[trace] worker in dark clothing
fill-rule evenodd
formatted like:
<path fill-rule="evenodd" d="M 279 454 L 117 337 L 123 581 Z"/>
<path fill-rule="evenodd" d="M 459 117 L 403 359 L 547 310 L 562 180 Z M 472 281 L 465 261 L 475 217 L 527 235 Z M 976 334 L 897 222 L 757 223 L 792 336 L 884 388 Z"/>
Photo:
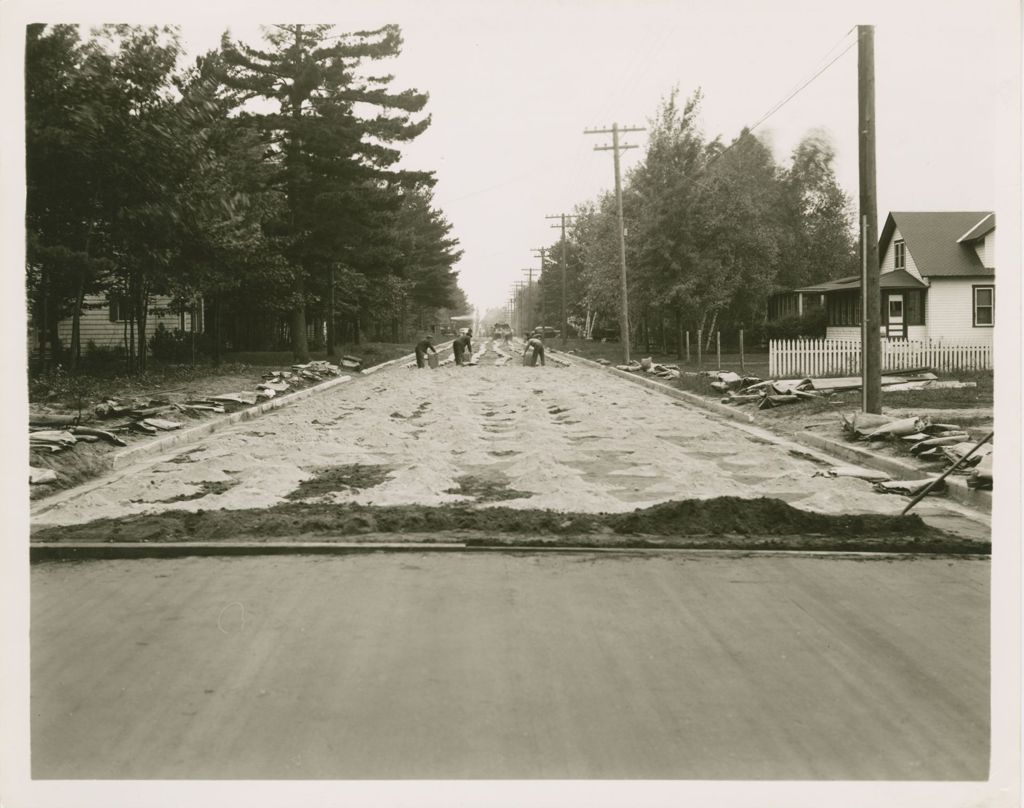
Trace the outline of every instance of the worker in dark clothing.
<path fill-rule="evenodd" d="M 471 330 L 467 330 L 466 334 L 461 335 L 454 340 L 452 344 L 455 364 L 460 365 L 464 364 L 464 354 L 468 351 L 471 357 L 472 353 L 471 341 L 472 335 Z"/>
<path fill-rule="evenodd" d="M 531 335 L 527 331 L 526 338 L 526 344 L 523 355 L 523 365 L 536 366 L 538 357 L 542 366 L 545 366 L 544 347 L 543 343 L 538 334 Z"/>
<path fill-rule="evenodd" d="M 426 354 L 428 350 L 436 354 L 437 353 L 432 343 L 432 337 L 427 334 L 415 347 L 415 356 L 418 369 L 425 367 Z"/>

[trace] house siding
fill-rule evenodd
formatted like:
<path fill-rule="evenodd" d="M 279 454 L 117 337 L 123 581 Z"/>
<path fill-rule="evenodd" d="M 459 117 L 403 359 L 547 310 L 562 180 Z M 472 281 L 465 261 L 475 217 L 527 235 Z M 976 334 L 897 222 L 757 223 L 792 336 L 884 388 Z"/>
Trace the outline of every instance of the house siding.
<path fill-rule="evenodd" d="M 831 340 L 860 342 L 860 326 L 829 326 L 826 331 L 826 339 Z M 927 338 L 927 326 L 907 326 L 907 340 L 923 340 Z M 880 330 L 882 338 L 885 339 L 885 327 L 883 326 Z"/>
<path fill-rule="evenodd" d="M 994 233 L 990 232 L 981 240 L 974 244 L 975 251 L 983 266 L 987 268 L 994 269 L 995 265 L 994 246 Z"/>
<path fill-rule="evenodd" d="M 896 228 L 890 241 L 887 247 L 886 252 L 882 259 L 880 269 L 881 273 L 885 273 L 895 271 L 894 243 L 903 239 L 897 227 Z M 923 280 L 911 254 L 909 248 L 905 248 L 905 268 L 907 272 L 919 280 Z"/>
<path fill-rule="evenodd" d="M 88 296 L 84 301 L 84 308 L 80 317 L 80 338 L 83 352 L 90 342 L 101 348 L 111 348 L 124 346 L 125 321 L 110 321 L 109 305 L 105 296 Z M 178 313 L 157 315 L 155 312 L 165 309 L 171 304 L 171 297 L 157 296 L 151 299 L 147 321 L 147 340 L 162 323 L 169 331 L 181 327 L 181 318 Z M 72 332 L 72 318 L 58 322 L 58 336 L 65 347 L 70 347 Z M 191 317 L 187 312 L 184 316 L 185 330 L 191 329 Z"/>
<path fill-rule="evenodd" d="M 953 344 L 972 345 L 993 345 L 994 327 L 974 327 L 973 322 L 973 286 L 982 285 L 994 286 L 994 279 L 970 277 L 956 278 L 933 277 L 928 291 L 926 323 L 929 337 Z"/>

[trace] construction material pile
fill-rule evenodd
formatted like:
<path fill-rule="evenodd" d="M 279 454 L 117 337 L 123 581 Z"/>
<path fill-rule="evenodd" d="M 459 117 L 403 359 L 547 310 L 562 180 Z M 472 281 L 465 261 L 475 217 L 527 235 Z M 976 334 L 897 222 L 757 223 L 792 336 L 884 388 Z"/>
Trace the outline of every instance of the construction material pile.
<path fill-rule="evenodd" d="M 666 379 L 676 379 L 680 377 L 681 373 L 678 365 L 665 365 L 653 362 L 651 357 L 641 358 L 640 361 L 632 360 L 627 364 L 623 364 L 615 365 L 616 369 L 628 372 L 641 372 L 653 375 L 659 378 Z M 603 364 L 611 364 L 606 360 L 597 360 Z"/>
<path fill-rule="evenodd" d="M 721 403 L 741 405 L 755 403 L 760 410 L 810 399 L 828 398 L 831 394 L 859 390 L 862 385 L 861 377 L 817 378 L 806 377 L 801 379 L 773 380 L 763 380 L 753 377 L 743 377 L 733 371 L 709 370 L 702 374 L 715 380 L 709 385 L 714 389 L 726 394 Z M 897 375 L 882 375 L 881 380 L 882 391 L 886 392 L 975 387 L 975 382 L 943 381 L 928 369 L 915 369 L 901 372 Z"/>
<path fill-rule="evenodd" d="M 888 416 L 862 413 L 855 413 L 849 417 L 841 415 L 844 435 L 849 439 L 872 442 L 885 441 L 899 445 L 912 455 L 928 464 L 937 466 L 939 471 L 957 466 L 953 473 L 966 475 L 969 488 L 992 489 L 992 442 L 979 444 L 966 429 L 955 424 L 936 423 L 929 416 L 911 417 L 894 420 Z"/>
<path fill-rule="evenodd" d="M 262 381 L 251 391 L 229 392 L 173 402 L 165 398 L 105 398 L 96 405 L 91 415 L 73 414 L 38 411 L 30 414 L 29 424 L 30 452 L 50 454 L 65 451 L 81 443 L 103 442 L 121 447 L 129 445 L 125 438 L 133 434 L 152 436 L 182 428 L 187 423 L 180 418 L 203 418 L 248 407 L 297 387 L 307 386 L 341 374 L 339 367 L 322 360 L 292 366 L 289 371 L 270 371 L 261 377 Z M 57 482 L 57 474 L 51 469 L 34 468 L 30 464 L 30 483 L 44 484 Z M 94 420 L 103 421 L 103 429 L 86 425 Z M 352 357 L 343 357 L 343 362 L 347 359 L 362 363 Z"/>

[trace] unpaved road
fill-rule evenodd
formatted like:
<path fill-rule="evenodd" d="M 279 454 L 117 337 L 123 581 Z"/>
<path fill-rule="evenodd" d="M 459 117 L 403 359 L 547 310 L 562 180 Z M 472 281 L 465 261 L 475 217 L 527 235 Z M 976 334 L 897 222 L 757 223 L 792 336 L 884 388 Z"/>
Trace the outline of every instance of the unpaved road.
<path fill-rule="evenodd" d="M 575 778 L 925 780 L 985 780 L 988 770 L 989 562 L 935 558 L 858 560 L 807 556 L 735 557 L 697 553 L 599 554 L 435 553 L 416 551 L 325 557 L 204 558 L 40 564 L 32 567 L 32 761 L 34 778 L 346 779 Z"/>
<path fill-rule="evenodd" d="M 589 512 L 621 512 L 669 500 L 726 496 L 779 498 L 799 508 L 827 513 L 899 513 L 907 500 L 877 493 L 862 479 L 819 477 L 822 467 L 760 440 L 685 404 L 586 366 L 523 367 L 518 358 L 497 366 L 497 354 L 488 349 L 478 366 L 421 370 L 396 367 L 351 382 L 250 421 L 234 425 L 164 459 L 53 506 L 32 518 L 35 525 L 77 524 L 95 519 L 161 511 L 262 508 L 290 501 L 400 505 L 457 502 Z M 914 513 L 938 515 L 950 510 L 940 500 L 923 501 Z"/>

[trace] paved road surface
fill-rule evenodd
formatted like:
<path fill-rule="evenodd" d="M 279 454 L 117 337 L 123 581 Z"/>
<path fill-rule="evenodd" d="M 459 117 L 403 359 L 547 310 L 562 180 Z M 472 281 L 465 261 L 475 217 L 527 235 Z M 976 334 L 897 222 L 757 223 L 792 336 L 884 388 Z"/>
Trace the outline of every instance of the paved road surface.
<path fill-rule="evenodd" d="M 988 765 L 989 563 L 985 560 L 857 560 L 803 556 L 440 553 L 416 552 L 325 557 L 271 557 L 48 563 L 32 567 L 32 753 L 35 778 L 532 778 L 829 779 L 985 779 Z"/>

